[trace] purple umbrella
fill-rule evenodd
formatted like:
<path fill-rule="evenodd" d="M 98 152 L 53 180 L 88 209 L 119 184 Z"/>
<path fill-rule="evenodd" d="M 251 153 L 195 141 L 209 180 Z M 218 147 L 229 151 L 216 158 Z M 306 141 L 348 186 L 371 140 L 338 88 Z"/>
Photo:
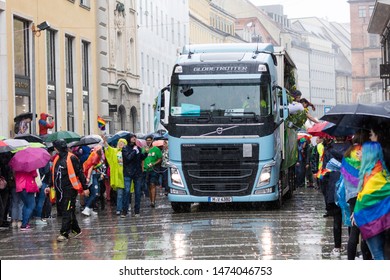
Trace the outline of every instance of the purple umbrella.
<path fill-rule="evenodd" d="M 51 157 L 49 153 L 45 149 L 41 148 L 36 148 L 28 147 L 28 148 L 18 151 L 12 158 L 9 163 L 9 165 L 14 171 L 25 172 L 30 172 L 45 166 L 49 161 Z"/>

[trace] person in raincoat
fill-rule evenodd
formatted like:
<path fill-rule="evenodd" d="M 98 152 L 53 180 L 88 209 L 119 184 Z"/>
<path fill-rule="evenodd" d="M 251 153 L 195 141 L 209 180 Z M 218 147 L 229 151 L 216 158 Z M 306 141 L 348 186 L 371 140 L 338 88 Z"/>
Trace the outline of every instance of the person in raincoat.
<path fill-rule="evenodd" d="M 123 207 L 125 207 L 124 198 L 124 182 L 123 163 L 122 148 L 127 145 L 127 140 L 122 138 L 119 139 L 116 148 L 112 147 L 107 144 L 107 140 L 106 136 L 103 136 L 105 150 L 104 151 L 106 159 L 110 167 L 110 185 L 113 190 L 117 192 L 116 214 L 119 215 L 124 211 Z"/>
<path fill-rule="evenodd" d="M 60 235 L 56 238 L 59 243 L 67 240 L 70 238 L 75 238 L 81 234 L 81 230 L 78 223 L 75 210 L 76 206 L 76 199 L 78 194 L 84 193 L 85 197 L 89 195 L 89 192 L 85 177 L 79 159 L 68 150 L 67 143 L 62 139 L 53 141 L 53 146 L 58 155 L 54 158 L 53 163 L 51 181 L 58 192 L 57 203 L 61 203 L 62 215 L 62 225 L 60 231 Z"/>
<path fill-rule="evenodd" d="M 85 199 L 85 207 L 81 214 L 88 216 L 92 214 L 97 214 L 96 212 L 92 211 L 93 205 L 96 201 L 100 193 L 100 183 L 99 181 L 103 179 L 104 175 L 101 171 L 103 164 L 103 153 L 101 145 L 96 145 L 92 150 L 87 160 L 83 164 L 83 170 L 86 177 L 87 183 L 90 187 L 90 196 Z"/>
<path fill-rule="evenodd" d="M 351 217 L 353 223 L 359 227 L 362 237 L 366 241 L 374 260 L 382 260 L 387 259 L 385 256 L 385 249 L 386 231 L 390 229 L 390 186 L 389 171 L 385 164 L 381 143 L 368 141 L 363 144 L 361 155 L 361 165 L 359 173 L 359 181 L 357 198 L 353 213 Z"/>

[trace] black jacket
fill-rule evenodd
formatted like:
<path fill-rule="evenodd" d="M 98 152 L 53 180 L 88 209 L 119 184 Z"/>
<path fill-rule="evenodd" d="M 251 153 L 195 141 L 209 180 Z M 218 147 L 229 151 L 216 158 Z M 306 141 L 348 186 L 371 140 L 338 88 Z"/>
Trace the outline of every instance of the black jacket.
<path fill-rule="evenodd" d="M 123 168 L 124 176 L 134 178 L 142 175 L 142 161 L 147 157 L 147 153 L 143 154 L 140 148 L 136 146 L 134 150 L 134 146 L 130 144 L 123 147 L 122 152 L 123 164 Z"/>
<path fill-rule="evenodd" d="M 68 153 L 60 153 L 59 158 L 54 167 L 53 165 L 54 179 L 54 185 L 56 188 L 60 188 L 64 190 L 73 189 L 73 188 L 69 179 L 68 171 L 66 162 Z M 71 160 L 76 175 L 79 179 L 82 186 L 84 190 L 88 189 L 85 176 L 83 172 L 82 166 L 78 158 L 74 155 L 72 155 Z M 50 176 L 50 180 L 52 181 L 52 176 Z"/>
<path fill-rule="evenodd" d="M 338 143 L 333 143 L 333 142 L 326 146 L 325 145 L 324 153 L 324 157 L 323 168 L 326 168 L 327 163 L 333 158 L 341 163 L 345 152 L 346 152 L 351 145 L 352 144 L 348 142 Z M 326 184 L 325 189 L 326 194 L 325 199 L 327 203 L 335 203 L 335 196 L 336 184 L 340 177 L 341 172 L 334 171 L 327 173 L 324 177 L 323 182 Z"/>

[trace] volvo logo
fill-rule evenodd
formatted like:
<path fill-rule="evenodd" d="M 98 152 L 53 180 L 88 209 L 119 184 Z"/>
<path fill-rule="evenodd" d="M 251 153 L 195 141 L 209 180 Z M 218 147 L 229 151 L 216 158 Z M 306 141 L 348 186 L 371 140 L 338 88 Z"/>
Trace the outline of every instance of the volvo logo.
<path fill-rule="evenodd" d="M 239 127 L 236 125 L 233 126 L 230 126 L 225 128 L 221 127 L 219 127 L 214 131 L 209 132 L 205 134 L 199 136 L 208 136 L 212 135 L 216 133 L 216 134 L 220 135 L 225 131 Z"/>

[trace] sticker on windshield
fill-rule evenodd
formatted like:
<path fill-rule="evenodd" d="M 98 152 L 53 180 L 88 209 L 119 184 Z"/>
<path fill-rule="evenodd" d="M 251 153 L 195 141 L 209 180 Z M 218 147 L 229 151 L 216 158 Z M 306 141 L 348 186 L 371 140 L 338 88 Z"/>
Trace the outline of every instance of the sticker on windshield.
<path fill-rule="evenodd" d="M 243 116 L 244 114 L 244 110 L 243 108 L 239 108 L 237 109 L 225 109 L 224 116 Z"/>

